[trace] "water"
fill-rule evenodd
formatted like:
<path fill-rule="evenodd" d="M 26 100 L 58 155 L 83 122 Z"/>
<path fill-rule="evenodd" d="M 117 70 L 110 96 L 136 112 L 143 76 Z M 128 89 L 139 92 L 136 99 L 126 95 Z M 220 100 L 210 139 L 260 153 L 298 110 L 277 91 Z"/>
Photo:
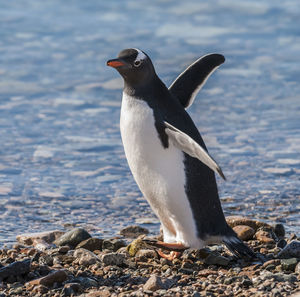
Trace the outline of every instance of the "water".
<path fill-rule="evenodd" d="M 200 130 L 211 153 L 220 164 L 229 181 L 218 180 L 225 215 L 243 214 L 269 222 L 282 222 L 290 232 L 299 232 L 300 166 L 300 83 L 300 35 L 299 4 L 297 0 L 277 1 L 211 1 L 204 3 L 197 1 L 121 1 L 1 1 L 0 8 L 0 211 L 1 220 L 0 243 L 14 242 L 17 233 L 68 228 L 72 226 L 84 226 L 93 234 L 99 236 L 114 236 L 122 226 L 138 223 L 156 233 L 160 225 L 134 183 L 125 159 L 119 133 L 119 119 L 122 83 L 117 73 L 104 65 L 107 59 L 114 58 L 122 48 L 139 47 L 150 55 L 160 76 L 167 85 L 188 65 L 200 56 L 210 52 L 225 54 L 226 62 L 208 81 L 189 111 Z"/>

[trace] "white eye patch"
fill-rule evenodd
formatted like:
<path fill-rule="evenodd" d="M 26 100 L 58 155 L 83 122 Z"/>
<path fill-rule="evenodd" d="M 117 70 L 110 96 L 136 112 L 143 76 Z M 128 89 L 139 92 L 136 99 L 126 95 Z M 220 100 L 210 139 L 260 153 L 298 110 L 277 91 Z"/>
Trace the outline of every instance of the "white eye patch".
<path fill-rule="evenodd" d="M 138 62 L 146 59 L 146 55 L 140 50 L 135 48 L 135 49 L 138 53 L 138 54 L 134 62 Z"/>

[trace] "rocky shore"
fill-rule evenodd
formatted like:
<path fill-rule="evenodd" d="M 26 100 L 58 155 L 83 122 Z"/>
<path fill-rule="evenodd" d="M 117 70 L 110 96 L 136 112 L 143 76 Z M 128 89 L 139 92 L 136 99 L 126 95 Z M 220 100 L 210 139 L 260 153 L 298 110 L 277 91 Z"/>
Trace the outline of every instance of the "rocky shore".
<path fill-rule="evenodd" d="M 93 238 L 85 229 L 77 228 L 64 232 L 55 230 L 41 233 L 22 234 L 16 237 L 18 242 L 9 248 L 1 248 L 0 253 L 0 297 L 9 296 L 77 296 L 95 297 L 122 296 L 241 296 L 300 296 L 300 241 L 295 234 L 285 234 L 284 225 L 278 224 L 273 226 L 243 217 L 228 217 L 227 221 L 234 229 L 240 238 L 244 240 L 263 260 L 249 261 L 233 257 L 223 245 L 212 245 L 200 250 L 185 250 L 180 257 L 171 261 L 160 257 L 157 252 L 158 248 L 151 244 L 155 238 L 148 236 L 148 230 L 138 226 L 131 226 L 120 230 L 120 236 L 111 239 Z"/>

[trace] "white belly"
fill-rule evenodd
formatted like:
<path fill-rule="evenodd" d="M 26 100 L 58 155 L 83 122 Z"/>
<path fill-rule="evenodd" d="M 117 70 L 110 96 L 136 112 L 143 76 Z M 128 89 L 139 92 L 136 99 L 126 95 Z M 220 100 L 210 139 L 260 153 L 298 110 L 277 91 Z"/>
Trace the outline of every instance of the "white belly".
<path fill-rule="evenodd" d="M 141 191 L 162 223 L 165 242 L 179 242 L 191 247 L 197 248 L 201 248 L 204 244 L 197 236 L 196 228 L 189 202 L 184 189 L 185 179 L 185 175 L 183 161 L 183 153 L 175 147 L 169 142 L 169 146 L 166 150 L 160 141 L 157 130 L 155 129 L 153 112 L 146 102 L 130 97 L 123 93 L 120 126 L 122 139 L 127 160 L 133 175 Z"/>

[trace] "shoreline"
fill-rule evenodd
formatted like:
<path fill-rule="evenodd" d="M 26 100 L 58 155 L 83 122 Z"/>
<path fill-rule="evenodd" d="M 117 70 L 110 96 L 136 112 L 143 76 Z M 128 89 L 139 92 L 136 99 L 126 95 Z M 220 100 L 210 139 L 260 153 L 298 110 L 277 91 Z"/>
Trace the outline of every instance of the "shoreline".
<path fill-rule="evenodd" d="M 222 245 L 212 245 L 199 250 L 186 250 L 177 258 L 171 261 L 160 257 L 157 252 L 158 248 L 150 244 L 148 239 L 154 240 L 159 237 L 148 236 L 148 230 L 139 226 L 130 226 L 120 230 L 120 236 L 108 239 L 92 237 L 84 228 L 75 228 L 65 233 L 58 230 L 36 233 L 17 235 L 18 242 L 10 248 L 0 248 L 0 297 L 13 296 L 79 296 L 83 297 L 110 296 L 191 296 L 195 297 L 204 296 L 290 296 L 300 290 L 300 238 L 295 234 L 286 234 L 283 225 L 279 224 L 272 226 L 262 222 L 243 217 L 228 217 L 227 222 L 244 241 L 257 253 L 261 253 L 266 261 L 237 259 Z"/>

